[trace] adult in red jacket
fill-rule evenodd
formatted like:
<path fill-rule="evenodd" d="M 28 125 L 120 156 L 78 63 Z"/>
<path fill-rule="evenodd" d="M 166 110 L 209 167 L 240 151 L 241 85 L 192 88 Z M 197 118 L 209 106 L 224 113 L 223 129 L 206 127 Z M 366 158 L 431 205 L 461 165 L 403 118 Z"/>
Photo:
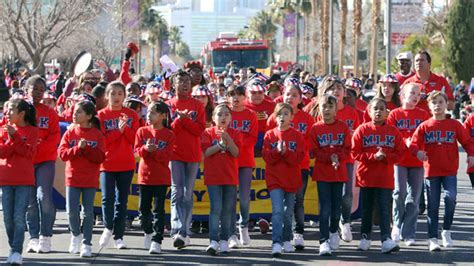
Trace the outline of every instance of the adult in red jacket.
<path fill-rule="evenodd" d="M 59 118 L 55 111 L 51 108 L 41 103 L 46 86 L 45 80 L 38 75 L 34 75 L 28 79 L 25 86 L 36 110 L 37 124 L 39 130 L 38 137 L 38 150 L 33 159 L 35 171 L 35 183 L 36 189 L 31 193 L 30 202 L 28 207 L 27 220 L 28 229 L 30 236 L 30 241 L 27 248 L 28 252 L 32 251 L 46 253 L 50 252 L 51 248 L 51 237 L 53 233 L 53 227 L 56 211 L 52 197 L 55 174 L 55 162 L 57 158 L 57 149 L 60 139 Z"/>
<path fill-rule="evenodd" d="M 189 245 L 189 226 L 192 217 L 193 197 L 193 190 L 196 177 L 202 155 L 200 139 L 206 125 L 205 111 L 201 102 L 191 97 L 191 78 L 189 74 L 182 70 L 178 70 L 171 78 L 173 87 L 176 92 L 176 96 L 167 102 L 171 109 L 172 128 L 176 136 L 176 140 L 173 146 L 173 154 L 171 160 L 171 177 L 172 181 L 171 190 L 171 234 L 174 240 L 173 245 L 177 248 L 182 248 Z"/>

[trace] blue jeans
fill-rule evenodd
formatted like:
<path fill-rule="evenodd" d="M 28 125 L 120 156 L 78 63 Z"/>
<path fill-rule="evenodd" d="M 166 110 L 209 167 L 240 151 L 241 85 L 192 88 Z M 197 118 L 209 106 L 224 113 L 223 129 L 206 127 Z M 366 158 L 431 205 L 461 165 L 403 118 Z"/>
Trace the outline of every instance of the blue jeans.
<path fill-rule="evenodd" d="M 210 200 L 209 230 L 209 237 L 211 241 L 228 240 L 234 230 L 235 226 L 232 222 L 232 216 L 235 220 L 235 209 L 231 207 L 236 205 L 236 199 L 237 189 L 235 185 L 217 185 L 215 186 L 207 186 L 208 191 Z M 219 226 L 220 228 L 220 235 L 219 232 Z"/>
<path fill-rule="evenodd" d="M 142 228 L 146 234 L 150 234 L 155 233 L 152 238 L 152 241 L 156 242 L 161 244 L 163 239 L 164 230 L 165 222 L 165 202 L 168 189 L 168 185 L 140 185 L 139 205 L 140 217 L 141 224 Z"/>
<path fill-rule="evenodd" d="M 31 186 L 2 186 L 2 199 L 4 222 L 10 248 L 12 253 L 17 252 L 22 255 L 25 229 L 25 215 L 27 211 L 29 198 L 33 187 Z"/>
<path fill-rule="evenodd" d="M 249 221 L 250 197 L 251 184 L 253 172 L 253 168 L 247 167 L 239 167 L 239 185 L 238 189 L 239 195 L 239 203 L 240 211 L 239 228 L 247 228 Z M 233 235 L 237 235 L 236 218 L 236 205 L 232 205 L 234 215 L 232 215 L 232 220 L 231 224 L 233 229 L 232 232 Z"/>
<path fill-rule="evenodd" d="M 441 190 L 441 186 L 443 186 L 444 192 L 445 214 L 444 212 L 443 230 L 450 230 L 453 222 L 454 215 L 456 202 L 457 192 L 457 176 L 447 176 L 443 177 L 436 177 L 425 180 L 425 184 L 427 193 L 428 205 L 427 209 L 428 211 L 427 215 L 428 225 L 428 238 L 438 238 L 438 231 L 439 211 Z"/>
<path fill-rule="evenodd" d="M 301 171 L 302 183 L 303 184 L 296 193 L 295 198 L 295 205 L 294 209 L 295 213 L 295 233 L 302 234 L 304 233 L 304 224 L 305 220 L 304 205 L 304 198 L 307 186 L 309 174 L 309 170 L 307 169 L 302 169 Z"/>
<path fill-rule="evenodd" d="M 387 208 L 392 200 L 392 189 L 378 188 L 368 188 L 364 187 L 360 189 L 362 212 L 361 234 L 361 238 L 371 239 L 373 210 L 374 202 L 377 200 L 378 204 L 380 235 L 381 242 L 385 241 L 386 239 L 390 238 L 390 208 Z"/>
<path fill-rule="evenodd" d="M 110 230 L 113 230 L 114 240 L 122 239 L 124 234 L 127 215 L 127 209 L 128 197 L 134 172 L 132 169 L 131 171 L 113 172 L 102 171 L 100 174 L 100 180 L 102 196 L 102 211 L 104 227 Z"/>
<path fill-rule="evenodd" d="M 56 213 L 56 209 L 52 198 L 55 173 L 55 161 L 47 161 L 34 165 L 36 182 L 35 187 L 30 195 L 30 199 L 26 218 L 27 222 L 30 239 L 38 239 L 40 235 L 48 237 L 51 237 L 53 233 L 53 227 Z"/>
<path fill-rule="evenodd" d="M 394 225 L 401 229 L 401 237 L 404 239 L 416 239 L 417 220 L 419 211 L 419 202 L 423 184 L 424 177 L 423 176 L 424 171 L 422 167 L 413 167 L 409 168 L 395 165 L 395 188 L 393 192 L 393 221 Z"/>
<path fill-rule="evenodd" d="M 281 189 L 273 189 L 270 193 L 272 204 L 272 242 L 282 244 L 287 241 L 291 241 L 293 237 L 292 234 L 292 224 L 294 212 L 295 193 L 286 192 Z"/>
<path fill-rule="evenodd" d="M 340 217 L 341 213 L 342 195 L 343 182 L 327 182 L 319 181 L 317 183 L 319 202 L 320 200 L 320 243 L 323 243 L 329 239 L 329 233 L 336 233 L 338 230 Z"/>
<path fill-rule="evenodd" d="M 344 183 L 343 190 L 341 214 L 341 220 L 343 224 L 347 223 L 351 223 L 353 193 L 352 189 L 354 177 L 354 164 L 352 163 L 347 163 L 346 166 L 347 171 L 348 181 Z"/>
<path fill-rule="evenodd" d="M 66 209 L 68 216 L 69 225 L 71 232 L 75 237 L 81 234 L 80 207 L 81 200 L 82 198 L 83 221 L 82 226 L 83 240 L 82 242 L 83 244 L 92 246 L 91 240 L 92 240 L 93 227 L 94 223 L 94 214 L 93 210 L 94 206 L 94 199 L 96 191 L 96 188 L 66 187 Z"/>
<path fill-rule="evenodd" d="M 171 190 L 171 235 L 179 234 L 184 237 L 190 235 L 189 225 L 190 225 L 192 217 L 194 186 L 199 167 L 199 163 L 193 162 L 171 161 L 171 177 L 172 181 Z"/>

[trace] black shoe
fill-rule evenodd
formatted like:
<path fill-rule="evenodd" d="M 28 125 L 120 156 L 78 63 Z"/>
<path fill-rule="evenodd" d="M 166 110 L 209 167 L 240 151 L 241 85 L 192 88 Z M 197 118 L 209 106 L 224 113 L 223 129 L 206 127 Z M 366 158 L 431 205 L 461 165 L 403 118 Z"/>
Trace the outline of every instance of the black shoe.
<path fill-rule="evenodd" d="M 199 234 L 200 232 L 201 223 L 197 221 L 193 221 L 191 226 L 190 231 L 195 234 Z"/>

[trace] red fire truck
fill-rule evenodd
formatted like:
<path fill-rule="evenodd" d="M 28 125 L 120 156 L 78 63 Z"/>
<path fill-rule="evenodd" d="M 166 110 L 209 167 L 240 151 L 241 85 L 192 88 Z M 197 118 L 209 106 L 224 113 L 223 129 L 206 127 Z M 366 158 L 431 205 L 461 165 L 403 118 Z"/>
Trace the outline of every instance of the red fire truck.
<path fill-rule="evenodd" d="M 226 66 L 232 61 L 237 69 L 244 67 L 254 67 L 260 71 L 265 72 L 270 71 L 271 61 L 271 56 L 268 42 L 265 40 L 258 40 L 238 39 L 234 33 L 220 33 L 217 39 L 206 44 L 203 49 L 202 54 L 203 60 L 205 64 L 212 67 L 214 73 L 221 73 L 226 70 Z"/>

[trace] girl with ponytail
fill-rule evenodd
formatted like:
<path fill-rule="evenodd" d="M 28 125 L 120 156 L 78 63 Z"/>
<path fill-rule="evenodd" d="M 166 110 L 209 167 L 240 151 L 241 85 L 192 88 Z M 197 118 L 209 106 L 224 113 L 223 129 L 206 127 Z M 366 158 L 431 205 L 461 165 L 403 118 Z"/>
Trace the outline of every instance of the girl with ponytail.
<path fill-rule="evenodd" d="M 65 133 L 61 141 L 58 151 L 61 160 L 66 162 L 65 172 L 66 196 L 66 205 L 71 233 L 71 240 L 69 248 L 69 252 L 73 254 L 80 254 L 81 257 L 91 257 L 92 235 L 94 214 L 93 213 L 93 206 L 96 189 L 99 187 L 99 178 L 100 164 L 105 160 L 105 146 L 104 137 L 100 129 L 100 124 L 99 120 L 96 116 L 96 109 L 94 104 L 89 101 L 83 101 L 75 104 L 73 115 L 73 121 L 76 125 L 69 128 Z M 84 217 L 81 229 L 80 212 L 80 200 L 82 197 L 82 207 L 84 211 Z"/>

